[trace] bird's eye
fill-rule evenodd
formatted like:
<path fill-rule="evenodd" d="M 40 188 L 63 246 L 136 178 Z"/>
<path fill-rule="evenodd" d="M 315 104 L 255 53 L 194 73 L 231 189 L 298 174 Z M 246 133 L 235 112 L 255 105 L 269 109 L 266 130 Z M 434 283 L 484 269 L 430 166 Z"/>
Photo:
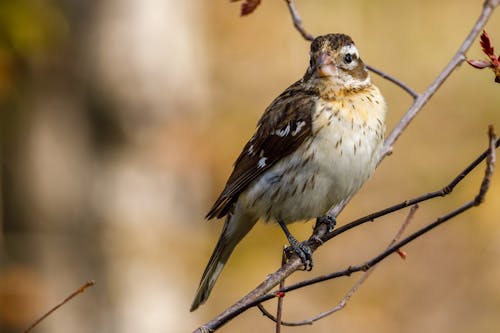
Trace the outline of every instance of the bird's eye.
<path fill-rule="evenodd" d="M 346 53 L 348 54 L 345 54 L 344 58 L 344 62 L 348 64 L 352 62 L 353 59 L 351 54 L 350 53 Z"/>

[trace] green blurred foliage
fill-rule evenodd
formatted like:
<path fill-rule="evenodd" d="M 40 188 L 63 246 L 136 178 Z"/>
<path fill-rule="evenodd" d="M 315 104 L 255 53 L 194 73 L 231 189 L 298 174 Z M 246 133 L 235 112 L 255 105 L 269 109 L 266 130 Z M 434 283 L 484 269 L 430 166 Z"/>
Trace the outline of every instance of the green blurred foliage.
<path fill-rule="evenodd" d="M 48 0 L 18 0 L 14 1 L 0 1 L 0 103 L 15 94 L 16 87 L 23 78 L 22 72 L 25 63 L 35 62 L 53 51 L 69 34 L 69 25 L 56 2 Z"/>
<path fill-rule="evenodd" d="M 53 48 L 55 44 L 68 35 L 68 24 L 56 3 L 52 1 L 26 0 L 18 0 L 16 1 L 4 1 L 0 3 L 0 22 L 1 34 L 3 41 L 3 48 L 9 48 L 15 53 L 25 58 L 30 58 L 45 53 Z"/>

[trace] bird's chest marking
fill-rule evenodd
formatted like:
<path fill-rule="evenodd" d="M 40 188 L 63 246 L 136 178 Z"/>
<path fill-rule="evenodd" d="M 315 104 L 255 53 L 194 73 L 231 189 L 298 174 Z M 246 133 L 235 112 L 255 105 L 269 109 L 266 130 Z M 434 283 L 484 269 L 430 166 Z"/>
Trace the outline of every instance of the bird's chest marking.
<path fill-rule="evenodd" d="M 385 104 L 379 95 L 370 91 L 365 94 L 356 94 L 356 96 L 348 96 L 328 101 L 322 100 L 318 101 L 313 117 L 313 150 L 316 155 L 314 162 L 317 168 L 321 181 L 325 183 L 329 193 L 337 193 L 340 197 L 354 192 L 371 174 L 374 170 L 385 132 L 384 122 L 385 112 Z"/>
<path fill-rule="evenodd" d="M 318 99 L 311 111 L 311 133 L 293 153 L 280 160 L 256 181 L 240 198 L 242 204 L 268 220 L 278 217 L 287 222 L 309 218 L 323 214 L 334 204 L 356 191 L 374 170 L 384 135 L 385 103 L 376 89 L 370 89 L 365 92 L 339 97 L 334 100 Z M 273 130 L 270 135 L 278 137 L 292 137 L 304 129 L 303 120 L 289 122 Z M 264 152 L 251 145 L 248 149 L 247 154 L 258 154 L 263 164 L 266 163 Z"/>
<path fill-rule="evenodd" d="M 367 93 L 357 96 L 340 98 L 333 101 L 319 101 L 313 116 L 313 136 L 323 141 L 322 148 L 342 156 L 347 153 L 348 154 L 356 155 L 362 151 L 370 152 L 375 149 L 375 146 L 383 140 L 385 129 L 383 120 L 385 115 L 385 105 L 375 93 Z"/>

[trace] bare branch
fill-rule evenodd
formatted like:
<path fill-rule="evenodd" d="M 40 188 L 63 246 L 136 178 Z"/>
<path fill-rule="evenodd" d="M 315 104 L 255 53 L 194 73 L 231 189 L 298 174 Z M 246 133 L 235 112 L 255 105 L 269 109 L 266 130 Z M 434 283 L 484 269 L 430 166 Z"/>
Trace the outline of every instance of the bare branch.
<path fill-rule="evenodd" d="M 315 322 L 343 309 L 347 304 L 350 299 L 359 288 L 368 278 L 372 274 L 376 267 L 372 267 L 365 272 L 362 276 L 356 283 L 345 295 L 339 303 L 333 308 L 327 311 L 321 313 L 311 318 L 302 321 L 294 322 L 287 322 L 281 321 L 281 318 L 272 316 L 263 306 L 262 303 L 258 305 L 259 310 L 267 317 L 277 323 L 280 323 L 285 326 L 298 326 L 311 325 Z M 417 209 L 420 207 L 416 203 L 411 209 L 402 225 L 401 225 L 392 241 L 390 242 L 389 247 L 391 246 L 399 240 L 409 224 L 413 218 Z M 280 284 L 280 289 L 284 289 L 283 288 Z M 396 252 L 400 250 L 398 249 Z"/>
<path fill-rule="evenodd" d="M 490 124 L 488 133 L 490 139 L 489 148 L 490 152 L 487 157 L 487 166 L 483 180 L 481 184 L 480 190 L 474 201 L 475 201 L 476 206 L 480 205 L 484 200 L 485 195 L 489 188 L 491 181 L 491 177 L 493 173 L 496 161 L 496 157 L 495 150 L 497 146 L 496 137 L 493 126 Z"/>
<path fill-rule="evenodd" d="M 273 316 L 262 304 L 258 304 L 257 307 L 261 312 L 264 316 L 273 321 L 277 323 L 278 323 L 278 320 L 277 317 Z M 297 326 L 312 325 L 312 321 L 311 323 L 305 322 L 291 322 L 280 320 L 282 321 L 279 321 L 283 326 Z"/>
<path fill-rule="evenodd" d="M 307 32 L 302 25 L 302 21 L 298 12 L 295 6 L 295 1 L 293 0 L 284 0 L 287 4 L 289 11 L 293 21 L 294 27 L 297 29 L 304 39 L 311 41 L 315 40 L 314 39 L 314 36 Z"/>
<path fill-rule="evenodd" d="M 283 297 L 279 297 L 277 307 L 277 312 L 276 319 L 277 317 L 276 324 L 276 333 L 280 333 L 281 332 L 282 316 L 283 300 L 284 301 Z M 285 264 L 287 259 L 286 253 L 284 248 L 282 252 L 281 266 Z M 284 288 L 285 279 L 284 279 L 280 282 L 279 286 L 279 290 Z"/>
<path fill-rule="evenodd" d="M 94 285 L 95 281 L 91 280 L 89 281 L 88 281 L 77 289 L 67 297 L 61 302 L 55 306 L 41 317 L 32 324 L 29 328 L 24 331 L 24 333 L 28 333 L 30 331 L 41 322 L 59 308 L 65 304 L 70 300 L 76 296 L 82 293 L 88 288 Z"/>
<path fill-rule="evenodd" d="M 416 92 L 411 88 L 400 80 L 376 68 L 370 65 L 366 64 L 367 69 L 375 73 L 385 79 L 395 84 L 411 95 L 414 100 L 418 98 L 419 96 L 417 92 Z"/>

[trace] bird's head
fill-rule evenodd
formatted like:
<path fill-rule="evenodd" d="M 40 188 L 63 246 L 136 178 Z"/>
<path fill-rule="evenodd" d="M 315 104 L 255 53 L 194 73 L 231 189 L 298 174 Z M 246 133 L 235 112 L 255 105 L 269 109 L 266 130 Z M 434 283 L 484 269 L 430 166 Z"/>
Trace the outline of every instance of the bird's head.
<path fill-rule="evenodd" d="M 352 39 L 348 36 L 343 34 L 328 34 L 314 38 L 310 48 L 310 64 L 305 76 L 305 80 L 322 81 L 327 81 L 329 85 L 333 85 L 338 90 L 357 90 L 371 85 L 369 74 Z"/>

